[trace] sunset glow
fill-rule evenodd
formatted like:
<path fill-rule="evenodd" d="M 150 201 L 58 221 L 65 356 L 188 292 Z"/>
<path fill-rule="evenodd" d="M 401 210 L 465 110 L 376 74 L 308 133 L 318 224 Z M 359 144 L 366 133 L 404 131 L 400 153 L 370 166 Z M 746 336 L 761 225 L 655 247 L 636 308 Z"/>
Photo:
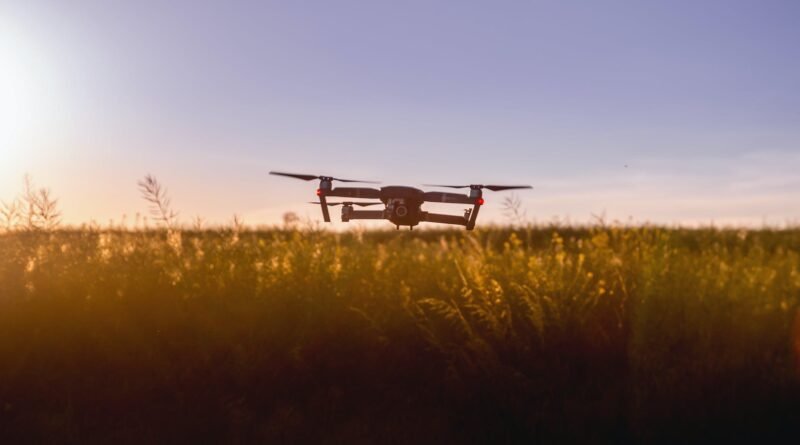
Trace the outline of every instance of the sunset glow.
<path fill-rule="evenodd" d="M 621 11 L 563 3 L 518 5 L 511 9 L 419 2 L 394 7 L 387 4 L 307 5 L 288 3 L 252 8 L 236 2 L 223 12 L 205 3 L 78 3 L 39 0 L 5 2 L 0 13 L 0 199 L 11 200 L 26 172 L 61 198 L 65 223 L 118 220 L 147 208 L 136 192 L 135 181 L 152 172 L 172 190 L 174 202 L 189 223 L 192 214 L 223 224 L 236 213 L 252 224 L 277 224 L 288 211 L 317 222 L 320 210 L 304 203 L 313 198 L 316 185 L 291 184 L 267 176 L 268 170 L 309 171 L 345 177 L 354 176 L 413 186 L 428 183 L 517 183 L 534 185 L 534 192 L 518 194 L 530 220 L 588 222 L 600 214 L 611 220 L 680 224 L 778 225 L 798 221 L 800 123 L 796 109 L 800 63 L 793 6 L 782 3 L 714 7 L 724 20 L 699 9 L 660 2 L 650 8 L 632 2 Z M 500 196 L 487 195 L 482 221 L 504 222 Z M 349 227 L 335 221 L 332 229 Z"/>
<path fill-rule="evenodd" d="M 13 23 L 6 21 L 0 27 L 0 177 L 4 178 L 3 185 L 11 177 L 19 180 L 30 163 L 38 142 L 45 138 L 51 129 L 51 118 L 57 105 L 58 92 L 53 89 L 53 80 L 56 75 L 45 51 L 37 44 L 33 38 Z M 4 192 L 2 198 L 8 198 Z"/>

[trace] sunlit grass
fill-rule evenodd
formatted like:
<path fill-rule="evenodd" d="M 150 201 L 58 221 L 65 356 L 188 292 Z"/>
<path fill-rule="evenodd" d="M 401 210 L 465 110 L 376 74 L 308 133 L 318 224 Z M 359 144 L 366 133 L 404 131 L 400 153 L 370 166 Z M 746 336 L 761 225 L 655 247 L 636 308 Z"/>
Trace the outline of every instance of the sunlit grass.
<path fill-rule="evenodd" d="M 512 230 L 332 233 L 313 230 L 125 231 L 93 230 L 0 234 L 0 409 L 0 427 L 19 434 L 35 431 L 41 438 L 152 437 L 312 441 L 333 437 L 344 442 L 374 442 L 389 437 L 510 441 L 517 438 L 652 439 L 653 435 L 703 433 L 716 437 L 754 431 L 766 423 L 776 432 L 798 419 L 788 407 L 797 401 L 798 373 L 793 328 L 800 304 L 800 230 L 751 230 L 543 227 Z"/>

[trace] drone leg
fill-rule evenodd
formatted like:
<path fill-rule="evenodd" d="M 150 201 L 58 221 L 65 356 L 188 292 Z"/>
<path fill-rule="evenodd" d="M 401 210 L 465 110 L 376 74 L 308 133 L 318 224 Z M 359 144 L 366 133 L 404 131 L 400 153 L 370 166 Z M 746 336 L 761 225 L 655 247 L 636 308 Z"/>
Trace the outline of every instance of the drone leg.
<path fill-rule="evenodd" d="M 320 194 L 319 197 L 321 207 L 323 215 L 323 218 L 325 222 L 330 222 L 330 218 L 328 206 L 326 200 L 326 198 L 324 194 Z"/>
<path fill-rule="evenodd" d="M 471 230 L 474 228 L 480 207 L 480 205 L 479 204 L 475 204 L 473 208 L 473 211 L 471 212 L 469 221 L 468 221 L 466 226 L 466 230 Z"/>
<path fill-rule="evenodd" d="M 399 227 L 401 226 L 397 225 L 396 228 L 396 230 L 399 230 Z"/>

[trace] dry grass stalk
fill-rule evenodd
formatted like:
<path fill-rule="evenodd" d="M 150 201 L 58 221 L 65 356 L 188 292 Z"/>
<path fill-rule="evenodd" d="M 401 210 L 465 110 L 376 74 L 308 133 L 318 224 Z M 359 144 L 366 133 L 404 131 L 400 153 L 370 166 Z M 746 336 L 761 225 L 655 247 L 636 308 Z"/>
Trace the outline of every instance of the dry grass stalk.
<path fill-rule="evenodd" d="M 150 203 L 150 214 L 157 221 L 161 223 L 168 229 L 173 230 L 177 224 L 178 213 L 171 208 L 171 200 L 168 195 L 167 189 L 161 185 L 155 176 L 149 174 L 142 180 L 138 181 L 138 185 L 143 198 Z"/>

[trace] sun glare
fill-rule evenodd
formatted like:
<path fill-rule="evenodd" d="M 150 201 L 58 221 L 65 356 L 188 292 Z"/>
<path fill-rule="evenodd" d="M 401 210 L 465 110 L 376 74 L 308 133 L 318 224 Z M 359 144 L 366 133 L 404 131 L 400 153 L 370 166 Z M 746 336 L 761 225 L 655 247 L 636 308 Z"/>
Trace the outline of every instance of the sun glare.
<path fill-rule="evenodd" d="M 0 27 L 0 176 L 19 175 L 19 170 L 23 161 L 29 158 L 32 150 L 32 140 L 47 131 L 46 121 L 52 110 L 54 104 L 52 86 L 52 67 L 48 66 L 46 54 L 26 33 L 10 24 L 3 22 Z"/>

